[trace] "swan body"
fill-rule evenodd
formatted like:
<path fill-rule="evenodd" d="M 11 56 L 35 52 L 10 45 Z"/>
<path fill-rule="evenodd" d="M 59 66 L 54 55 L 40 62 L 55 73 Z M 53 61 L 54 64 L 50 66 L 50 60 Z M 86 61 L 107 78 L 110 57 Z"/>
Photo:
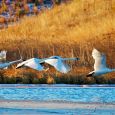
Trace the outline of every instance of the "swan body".
<path fill-rule="evenodd" d="M 59 56 L 52 56 L 48 58 L 38 59 L 40 58 L 32 58 L 23 62 L 18 64 L 16 68 L 19 68 L 23 66 L 27 66 L 34 69 L 41 71 L 44 70 L 44 66 L 41 65 L 44 63 L 46 63 L 52 66 L 57 70 L 60 72 L 64 73 L 68 73 L 66 72 L 70 71 L 70 67 L 66 64 L 63 62 L 66 60 L 79 60 L 79 58 L 62 58 Z"/>
<path fill-rule="evenodd" d="M 29 59 L 18 64 L 16 68 L 17 69 L 22 67 L 25 66 L 32 68 L 36 70 L 37 70 L 41 71 L 45 69 L 44 68 L 40 63 L 39 64 L 40 60 L 36 58 L 32 58 L 30 59 Z"/>
<path fill-rule="evenodd" d="M 45 62 L 49 64 L 55 68 L 57 70 L 62 73 L 66 73 L 70 71 L 71 70 L 69 66 L 70 65 L 65 64 L 65 62 L 63 61 L 70 60 L 79 60 L 79 58 L 63 58 L 59 56 L 52 56 L 50 57 L 43 62 Z"/>
<path fill-rule="evenodd" d="M 102 53 L 100 53 L 97 49 L 93 49 L 92 54 L 93 57 L 95 61 L 94 67 L 94 71 L 90 72 L 87 76 L 87 77 L 94 76 L 99 76 L 107 73 L 114 72 L 115 70 L 115 69 L 111 69 L 106 66 L 106 56 Z"/>
<path fill-rule="evenodd" d="M 66 72 L 70 71 L 70 67 L 66 64 L 63 62 L 63 58 L 62 58 L 58 56 L 54 56 L 50 57 L 43 62 L 45 62 L 52 66 L 59 71 L 63 73 L 68 73 Z"/>

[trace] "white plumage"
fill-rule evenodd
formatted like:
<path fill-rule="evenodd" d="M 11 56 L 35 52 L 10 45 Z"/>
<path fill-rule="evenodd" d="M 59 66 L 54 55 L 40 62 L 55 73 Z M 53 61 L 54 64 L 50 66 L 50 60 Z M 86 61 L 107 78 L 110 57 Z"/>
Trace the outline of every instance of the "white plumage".
<path fill-rule="evenodd" d="M 7 51 L 4 50 L 0 52 L 0 60 L 3 61 L 1 60 L 6 60 L 6 55 Z"/>
<path fill-rule="evenodd" d="M 45 58 L 41 59 L 35 58 L 30 59 L 18 64 L 16 68 L 19 68 L 23 66 L 27 66 L 34 69 L 39 70 L 39 71 L 44 70 L 44 66 L 41 65 L 44 63 L 46 63 L 52 66 L 57 70 L 63 73 L 68 73 L 66 72 L 70 71 L 70 67 L 66 64 L 63 62 L 66 60 L 78 60 L 78 58 L 62 58 L 58 56 L 52 56 L 48 58 Z"/>
<path fill-rule="evenodd" d="M 93 57 L 95 61 L 94 66 L 94 71 L 90 72 L 87 76 L 99 76 L 103 74 L 104 74 L 115 71 L 115 69 L 111 69 L 106 66 L 106 58 L 105 54 L 101 53 L 96 49 L 93 49 L 92 54 Z"/>
<path fill-rule="evenodd" d="M 106 57 L 102 52 L 101 54 L 98 50 L 94 49 L 92 52 L 92 55 L 95 61 L 94 68 L 95 72 L 96 71 L 106 68 Z"/>
<path fill-rule="evenodd" d="M 36 70 L 42 71 L 44 68 L 40 63 L 40 60 L 36 58 L 33 58 L 29 59 L 18 64 L 16 68 L 21 68 L 19 67 L 26 66 L 32 68 Z"/>
<path fill-rule="evenodd" d="M 70 71 L 70 67 L 66 64 L 64 63 L 63 58 L 62 58 L 58 56 L 53 56 L 49 58 L 44 61 L 49 64 L 59 71 L 63 73 L 66 73 Z"/>

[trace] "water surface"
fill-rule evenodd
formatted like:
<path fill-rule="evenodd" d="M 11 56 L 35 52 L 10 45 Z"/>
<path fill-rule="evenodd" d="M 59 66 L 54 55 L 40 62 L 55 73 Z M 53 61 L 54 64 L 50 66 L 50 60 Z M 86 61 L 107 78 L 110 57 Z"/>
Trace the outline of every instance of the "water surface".
<path fill-rule="evenodd" d="M 63 84 L 59 85 L 35 85 L 29 84 L 31 85 L 17 84 L 1 84 L 0 87 L 0 100 L 3 101 L 12 101 L 10 102 L 17 101 L 23 101 L 21 102 L 29 101 L 31 105 L 31 101 L 34 101 L 39 103 L 40 105 L 40 101 L 43 102 L 53 102 L 76 103 L 89 103 L 90 105 L 94 103 L 109 104 L 115 104 L 115 85 L 72 85 L 67 85 Z M 98 107 L 99 108 L 79 108 L 69 109 L 65 108 L 61 109 L 55 107 L 55 109 L 49 108 L 17 108 L 12 106 L 11 108 L 4 107 L 0 107 L 0 114 L 3 115 L 25 115 L 25 113 L 29 115 L 100 115 L 98 114 L 105 115 L 115 115 L 115 109 L 108 109 L 104 108 L 102 109 Z"/>
<path fill-rule="evenodd" d="M 46 85 L 19 85 L 13 84 L 15 85 L 0 85 L 0 100 L 25 100 L 42 101 L 52 101 L 56 100 L 61 101 L 80 102 L 91 102 L 108 103 L 115 103 L 115 88 L 113 87 L 114 85 L 110 87 L 102 87 L 102 85 L 98 87 L 94 85 L 90 87 L 91 86 L 84 85 L 80 86 L 80 85 Z"/>

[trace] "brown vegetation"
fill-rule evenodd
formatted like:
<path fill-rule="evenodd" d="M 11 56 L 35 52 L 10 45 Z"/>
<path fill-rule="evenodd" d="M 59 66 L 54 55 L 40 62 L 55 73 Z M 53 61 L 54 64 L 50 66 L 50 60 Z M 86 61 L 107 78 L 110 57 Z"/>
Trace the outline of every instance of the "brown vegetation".
<path fill-rule="evenodd" d="M 4 28 L 8 26 L 7 21 L 5 17 L 0 17 L 0 23 L 1 27 L 0 28 Z"/>
<path fill-rule="evenodd" d="M 53 55 L 59 55 L 63 57 L 80 57 L 80 61 L 73 63 L 69 62 L 73 68 L 71 72 L 67 74 L 61 74 L 57 75 L 57 72 L 50 72 L 46 73 L 42 72 L 34 72 L 38 77 L 38 74 L 45 78 L 42 82 L 47 83 L 45 80 L 50 75 L 49 81 L 55 83 L 79 83 L 83 84 L 88 83 L 95 83 L 95 78 L 86 78 L 85 75 L 86 74 L 93 69 L 93 65 L 94 61 L 91 55 L 92 50 L 94 47 L 103 52 L 107 55 L 107 63 L 111 68 L 115 68 L 115 63 L 114 59 L 115 55 L 115 13 L 114 15 L 115 9 L 115 2 L 112 0 L 86 0 L 77 0 L 79 1 L 74 0 L 68 4 L 63 4 L 59 6 L 55 6 L 53 9 L 40 13 L 38 16 L 29 18 L 25 17 L 19 24 L 13 27 L 9 27 L 8 29 L 0 31 L 0 49 L 3 50 L 3 49 L 8 50 L 9 54 L 8 55 L 8 60 L 13 60 L 19 57 L 18 51 L 20 48 L 21 55 L 22 53 L 23 58 L 27 59 L 33 57 L 37 57 L 42 58 L 47 57 Z M 115 73 L 109 74 L 102 77 L 97 78 L 96 83 L 115 83 Z M 40 83 L 36 78 L 35 76 L 34 81 L 36 83 Z M 23 73 L 23 69 L 19 70 Z M 17 72 L 17 70 L 9 70 L 13 71 Z M 24 70 L 27 72 L 29 70 Z M 50 80 L 52 78 L 55 80 Z"/>

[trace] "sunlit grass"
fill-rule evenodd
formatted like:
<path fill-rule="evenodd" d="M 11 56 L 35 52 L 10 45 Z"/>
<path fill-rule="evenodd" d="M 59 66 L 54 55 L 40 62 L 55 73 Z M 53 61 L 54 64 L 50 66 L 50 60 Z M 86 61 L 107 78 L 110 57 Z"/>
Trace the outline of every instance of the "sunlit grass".
<path fill-rule="evenodd" d="M 14 26 L 7 29 L 4 29 L 0 31 L 0 50 L 4 49 L 8 50 L 9 54 L 8 55 L 8 60 L 13 60 L 19 58 L 19 50 L 20 50 L 22 57 L 26 59 L 33 57 L 41 57 L 39 58 L 47 57 L 53 55 L 59 55 L 63 57 L 72 57 L 70 56 L 80 57 L 80 61 L 74 63 L 68 62 L 76 69 L 72 69 L 71 73 L 74 77 L 77 73 L 77 76 L 86 74 L 90 71 L 93 66 L 94 61 L 91 55 L 91 52 L 94 47 L 103 52 L 107 55 L 107 64 L 109 64 L 109 67 L 115 67 L 115 62 L 113 57 L 115 57 L 115 14 L 114 16 L 115 8 L 115 1 L 111 2 L 111 0 L 87 0 L 87 2 L 84 0 L 73 0 L 73 1 L 67 4 L 63 4 L 59 6 L 54 7 L 53 9 L 42 12 L 37 16 L 31 17 L 25 17 L 18 23 Z M 113 79 L 115 78 L 115 74 L 111 74 L 107 76 L 113 76 L 111 77 L 106 77 L 106 79 Z M 54 81 L 50 78 L 54 78 L 52 76 L 48 77 L 48 73 L 47 76 L 49 80 L 50 81 Z M 38 73 L 40 74 L 38 75 L 43 77 L 43 73 Z M 55 70 L 54 73 L 56 73 Z M 63 76 L 63 74 L 60 75 Z M 85 76 L 84 79 L 86 79 Z M 22 71 L 24 70 L 19 70 Z"/>

